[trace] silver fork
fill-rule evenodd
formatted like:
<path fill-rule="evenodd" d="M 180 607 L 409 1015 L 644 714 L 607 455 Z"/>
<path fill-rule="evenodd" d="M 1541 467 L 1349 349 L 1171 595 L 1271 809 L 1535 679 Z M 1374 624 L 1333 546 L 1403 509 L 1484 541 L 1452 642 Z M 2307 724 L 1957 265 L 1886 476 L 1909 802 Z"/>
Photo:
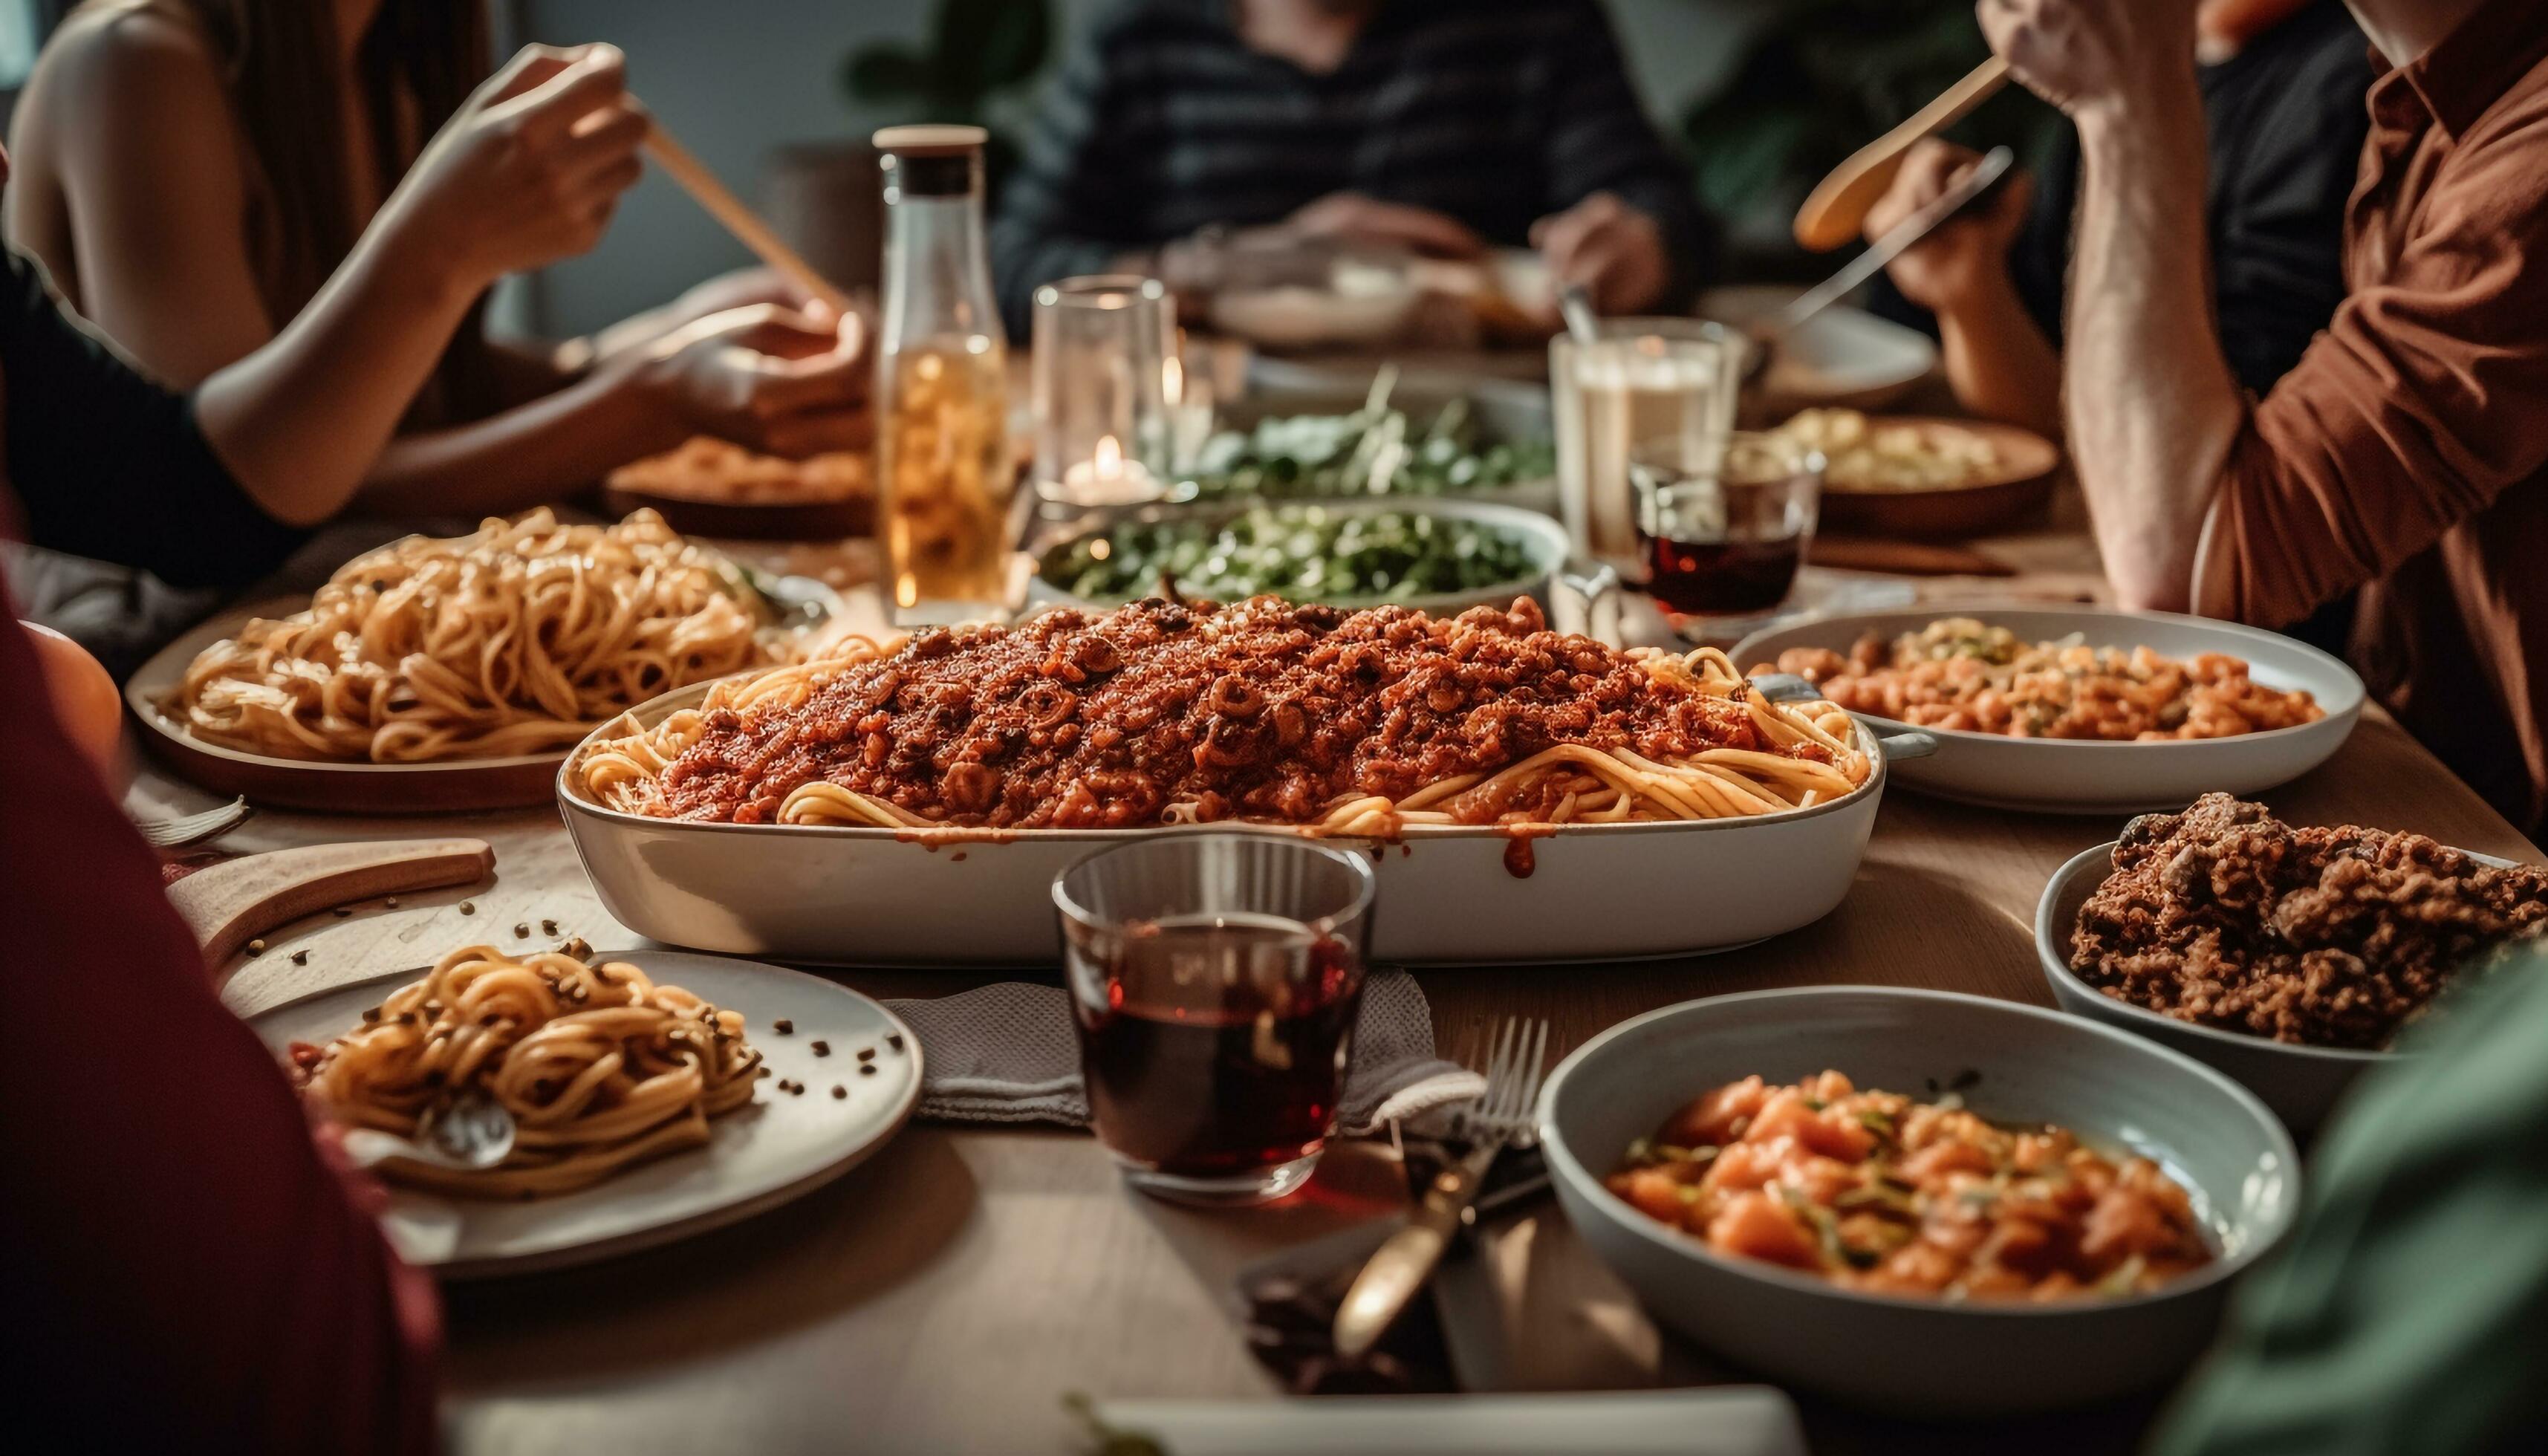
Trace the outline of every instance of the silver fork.
<path fill-rule="evenodd" d="M 238 797 L 225 805 L 195 814 L 168 818 L 136 821 L 136 826 L 147 844 L 160 848 L 178 848 L 203 842 L 227 833 L 245 821 L 251 811 L 244 797 Z"/>
<path fill-rule="evenodd" d="M 1425 1283 L 1463 1223 L 1496 1156 L 1507 1145 L 1527 1145 L 1544 1066 L 1548 1030 L 1544 1020 L 1508 1018 L 1494 1039 L 1485 1073 L 1487 1085 L 1478 1098 L 1454 1117 L 1455 1132 L 1471 1140 L 1469 1153 L 1441 1172 L 1423 1194 L 1406 1226 L 1392 1234 L 1369 1259 L 1344 1297 L 1335 1320 L 1333 1337 L 1339 1357 L 1358 1360 L 1392 1324 Z"/>

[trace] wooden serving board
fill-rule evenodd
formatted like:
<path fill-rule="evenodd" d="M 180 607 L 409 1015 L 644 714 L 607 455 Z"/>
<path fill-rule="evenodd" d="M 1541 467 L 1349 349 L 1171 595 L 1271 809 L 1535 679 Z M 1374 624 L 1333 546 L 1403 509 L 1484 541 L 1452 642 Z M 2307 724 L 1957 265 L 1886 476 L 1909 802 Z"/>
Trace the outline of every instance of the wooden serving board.
<path fill-rule="evenodd" d="M 493 874 L 496 855 L 485 841 L 465 838 L 318 845 L 246 856 L 208 866 L 170 885 L 167 896 L 195 936 L 216 975 L 224 979 L 230 962 L 251 941 L 294 921 L 348 902 L 389 895 L 479 883 Z"/>

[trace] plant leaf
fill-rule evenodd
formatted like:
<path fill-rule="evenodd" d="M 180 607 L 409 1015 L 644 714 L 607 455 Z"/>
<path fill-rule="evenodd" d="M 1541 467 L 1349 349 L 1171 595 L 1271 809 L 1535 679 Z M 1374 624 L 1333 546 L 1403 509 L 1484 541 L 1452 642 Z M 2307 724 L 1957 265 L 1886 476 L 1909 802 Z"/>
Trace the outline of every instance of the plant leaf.
<path fill-rule="evenodd" d="M 849 94 L 861 100 L 879 102 L 909 101 L 927 94 L 934 82 L 928 60 L 910 47 L 894 43 L 883 43 L 854 52 L 843 67 L 843 83 Z"/>

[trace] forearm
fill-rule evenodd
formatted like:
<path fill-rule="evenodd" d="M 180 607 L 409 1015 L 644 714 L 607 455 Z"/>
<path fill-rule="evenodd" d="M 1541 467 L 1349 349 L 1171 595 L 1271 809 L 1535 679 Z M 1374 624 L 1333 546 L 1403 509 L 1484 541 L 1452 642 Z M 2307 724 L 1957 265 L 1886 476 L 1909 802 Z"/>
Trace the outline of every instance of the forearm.
<path fill-rule="evenodd" d="M 338 512 L 362 485 L 415 395 L 433 370 L 478 289 L 442 268 L 407 260 L 374 228 L 318 294 L 270 344 L 208 378 L 196 397 L 197 415 L 210 444 L 245 491 L 278 519 L 296 525 L 313 525 Z"/>
<path fill-rule="evenodd" d="M 691 432 L 675 412 L 648 401 L 627 370 L 605 367 L 573 384 L 485 420 L 398 438 L 383 451 L 355 499 L 361 509 L 384 514 L 497 514 L 525 508 L 591 483 L 633 458 L 674 448 Z"/>
<path fill-rule="evenodd" d="M 1944 367 L 1958 405 L 1977 416 L 2014 424 L 2057 440 L 2062 433 L 2059 356 L 2028 312 L 2013 282 L 2002 269 L 1954 306 L 1937 312 Z"/>
<path fill-rule="evenodd" d="M 2205 222 L 2205 143 L 2199 96 L 2189 73 L 2183 83 L 2079 118 L 2084 175 L 2065 359 L 2068 441 L 2110 580 L 2125 606 L 2181 609 L 2189 605 L 2194 562 L 2202 525 L 2244 411 L 2212 317 Z"/>

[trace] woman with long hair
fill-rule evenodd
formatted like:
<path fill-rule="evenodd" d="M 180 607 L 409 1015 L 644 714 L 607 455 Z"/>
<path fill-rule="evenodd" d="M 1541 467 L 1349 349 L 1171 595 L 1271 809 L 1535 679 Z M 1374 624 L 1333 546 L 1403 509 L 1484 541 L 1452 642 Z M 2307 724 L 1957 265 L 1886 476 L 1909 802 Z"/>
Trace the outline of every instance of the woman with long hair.
<path fill-rule="evenodd" d="M 46 265 L 62 297 L 152 375 L 182 390 L 260 347 L 312 302 L 431 136 L 488 73 L 488 23 L 477 0 L 90 0 L 66 18 L 38 62 L 15 119 L 18 173 L 5 210 L 9 240 Z M 783 307 L 771 284 L 718 280 L 654 315 L 560 348 L 523 349 L 488 337 L 481 295 L 391 443 L 370 469 L 354 503 L 380 513 L 476 515 L 527 506 L 592 481 L 617 465 L 704 432 L 789 456 L 862 444 L 864 365 L 839 343 L 838 320 Z"/>

